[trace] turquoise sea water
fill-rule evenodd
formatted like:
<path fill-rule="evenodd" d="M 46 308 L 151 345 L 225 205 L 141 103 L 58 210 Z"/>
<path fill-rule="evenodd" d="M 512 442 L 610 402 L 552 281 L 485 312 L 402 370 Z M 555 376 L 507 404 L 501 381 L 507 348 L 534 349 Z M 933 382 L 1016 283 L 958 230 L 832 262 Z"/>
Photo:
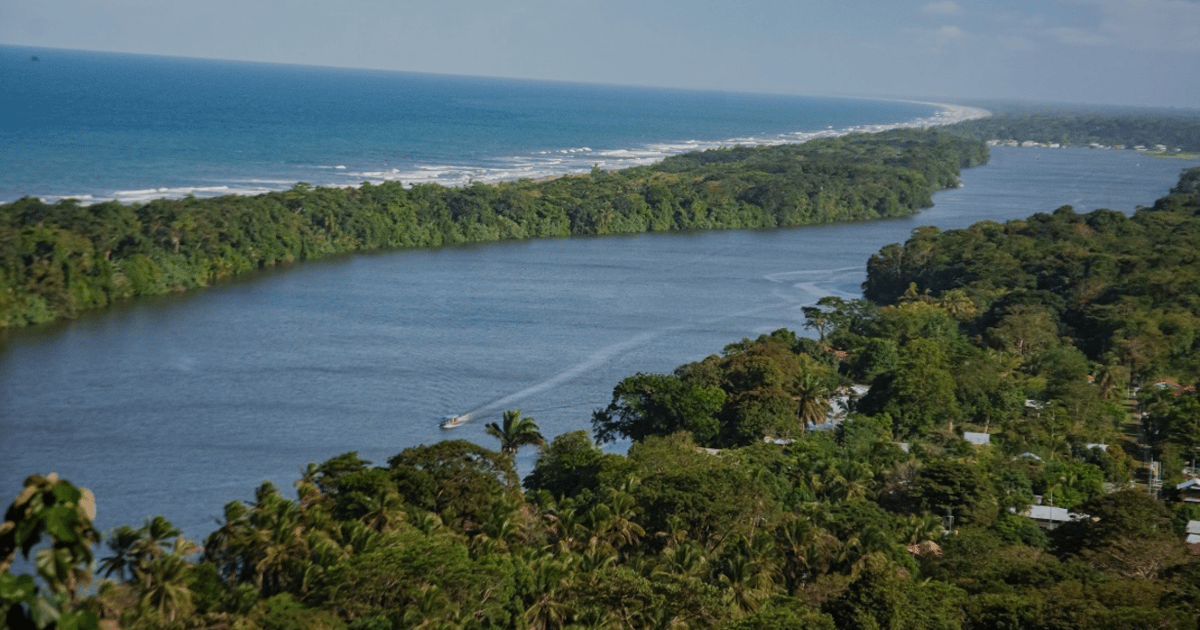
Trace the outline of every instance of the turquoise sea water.
<path fill-rule="evenodd" d="M 433 181 L 449 184 L 554 175 L 593 167 L 621 168 L 699 147 L 795 140 L 816 134 L 901 123 L 931 116 L 938 109 L 930 104 L 691 91 L 341 69 L 0 46 L 0 202 L 23 197 L 141 200 L 163 196 L 206 195 L 288 188 L 297 181 L 342 186 L 382 180 Z"/>

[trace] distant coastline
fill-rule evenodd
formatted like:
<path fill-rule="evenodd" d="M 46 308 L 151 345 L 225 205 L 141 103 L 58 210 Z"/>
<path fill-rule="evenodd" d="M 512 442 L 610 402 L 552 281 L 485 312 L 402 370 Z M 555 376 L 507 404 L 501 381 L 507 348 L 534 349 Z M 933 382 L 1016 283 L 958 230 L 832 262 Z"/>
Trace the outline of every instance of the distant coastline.
<path fill-rule="evenodd" d="M 1150 147 L 1140 145 L 1131 147 L 1119 144 L 1115 145 L 1105 145 L 1098 143 L 1089 143 L 1086 148 L 1105 150 L 1133 150 L 1151 156 L 1172 159 L 1196 159 L 1200 156 L 1200 152 L 1186 151 L 1180 148 L 1170 148 L 1161 144 Z M 986 141 L 987 147 L 1034 148 L 1070 148 L 1076 145 L 1028 140 L 1021 142 L 1014 140 L 991 139 Z"/>
<path fill-rule="evenodd" d="M 933 115 L 895 123 L 863 125 L 815 131 L 799 131 L 765 137 L 751 136 L 739 137 L 718 141 L 684 141 L 672 143 L 656 143 L 644 147 L 613 151 L 594 151 L 586 146 L 568 151 L 585 155 L 594 155 L 601 170 L 612 171 L 630 167 L 656 164 L 670 157 L 693 152 L 727 148 L 735 146 L 756 147 L 801 144 L 816 139 L 838 137 L 858 133 L 868 134 L 901 129 L 924 129 L 949 126 L 993 116 L 992 112 L 981 107 L 937 102 L 891 100 L 939 108 Z M 445 175 L 448 171 L 469 171 L 467 166 L 448 165 L 439 167 L 430 166 L 424 171 L 400 172 L 376 171 L 365 173 L 364 181 L 376 185 L 396 181 L 406 185 L 435 183 L 451 187 L 464 187 L 475 183 L 496 184 L 526 180 L 542 182 L 568 176 L 588 174 L 592 167 L 582 165 L 570 170 L 539 175 L 515 174 L 507 170 L 465 176 L 447 182 Z M 189 196 L 212 197 L 234 194 L 249 195 L 286 190 L 298 182 L 277 182 L 278 186 L 249 191 L 232 190 L 227 186 L 205 187 L 162 188 L 126 191 L 111 197 L 39 197 L 42 201 L 51 202 L 66 198 L 77 198 L 84 202 L 117 201 L 124 203 L 144 203 L 159 199 L 177 199 Z M 606 166 L 607 160 L 641 152 L 644 157 L 635 157 Z M 345 166 L 326 167 L 330 170 L 346 170 Z M 318 187 L 343 187 L 330 184 L 317 184 Z"/>
<path fill-rule="evenodd" d="M 857 133 L 877 133 L 890 130 L 947 127 L 992 116 L 992 112 L 984 108 L 951 103 L 882 99 L 886 101 L 938 108 L 934 115 L 893 123 L 854 125 L 842 128 L 811 131 L 798 131 L 766 136 L 746 136 L 707 141 L 688 140 L 670 143 L 653 143 L 645 146 L 619 150 L 595 150 L 585 146 L 562 151 L 595 160 L 565 171 L 548 168 L 530 171 L 518 171 L 511 169 L 485 169 L 453 164 L 423 166 L 414 170 L 375 170 L 360 172 L 361 180 L 351 186 L 366 182 L 375 185 L 397 181 L 406 185 L 435 183 L 450 187 L 463 187 L 476 183 L 495 184 L 525 180 L 543 182 L 566 176 L 588 174 L 594 165 L 606 171 L 656 164 L 667 158 L 687 153 L 738 146 L 755 147 L 800 144 L 816 139 L 837 137 Z M 238 187 L 224 184 L 211 186 L 167 186 L 113 191 L 109 194 L 50 195 L 30 193 L 46 204 L 65 199 L 75 199 L 85 204 L 114 201 L 126 204 L 141 204 L 160 199 L 207 198 L 229 195 L 250 196 L 287 190 L 300 181 L 256 181 L 256 186 Z M 340 165 L 318 167 L 324 171 L 345 173 L 348 167 Z M 317 182 L 316 187 L 343 188 L 341 184 Z"/>
<path fill-rule="evenodd" d="M 797 142 L 816 137 L 902 125 L 942 124 L 963 118 L 961 112 L 915 101 L 690 90 L 359 70 L 0 46 L 1 109 L 7 112 L 0 136 L 8 162 L 0 186 L 0 201 L 10 202 L 29 195 L 50 202 L 71 198 L 87 204 L 110 200 L 140 204 L 163 198 L 246 196 L 287 190 L 300 181 L 331 189 L 398 181 L 406 185 L 433 183 L 451 187 L 546 177 L 650 165 L 673 155 L 712 148 Z"/>
<path fill-rule="evenodd" d="M 958 122 L 947 127 L 951 132 L 995 146 L 1052 148 L 1069 147 L 1138 151 L 1148 155 L 1186 157 L 1200 152 L 1200 110 L 1164 111 L 1151 110 L 1130 112 L 1043 110 L 1027 111 L 999 112 L 991 117 Z"/>

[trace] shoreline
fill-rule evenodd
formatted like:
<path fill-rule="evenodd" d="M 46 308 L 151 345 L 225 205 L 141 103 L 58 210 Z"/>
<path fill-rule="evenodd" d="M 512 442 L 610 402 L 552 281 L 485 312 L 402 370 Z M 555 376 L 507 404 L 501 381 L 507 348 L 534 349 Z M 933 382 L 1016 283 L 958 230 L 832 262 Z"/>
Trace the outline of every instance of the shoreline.
<path fill-rule="evenodd" d="M 358 184 L 348 186 L 330 182 L 310 184 L 319 188 L 343 188 L 397 181 L 407 186 L 433 183 L 448 187 L 464 187 L 476 182 L 492 185 L 525 180 L 546 180 L 589 173 L 593 165 L 605 170 L 614 170 L 654 164 L 674 155 L 733 146 L 769 146 L 785 144 L 800 144 L 815 139 L 861 133 L 876 133 L 893 129 L 938 127 L 990 116 L 991 112 L 983 108 L 947 103 L 892 99 L 877 99 L 925 105 L 937 108 L 931 116 L 895 123 L 851 126 L 846 128 L 790 132 L 767 136 L 744 136 L 715 141 L 688 140 L 648 144 L 632 148 L 595 150 L 583 147 L 544 151 L 540 155 L 520 157 L 510 156 L 495 158 L 497 162 L 527 160 L 528 164 L 516 164 L 507 168 L 448 164 L 417 165 L 413 170 L 362 171 Z M 234 184 L 163 187 L 111 191 L 107 194 L 95 194 L 30 196 L 48 204 L 72 198 L 84 206 L 113 201 L 126 205 L 142 204 L 161 199 L 180 199 L 190 196 L 206 198 L 234 195 L 247 197 L 288 190 L 301 181 L 259 180 L 249 179 L 244 186 Z M 587 158 L 581 164 L 564 169 L 561 163 L 570 158 Z M 346 166 L 335 165 L 318 168 L 345 174 Z M 1 203 L 14 203 L 15 199 Z"/>

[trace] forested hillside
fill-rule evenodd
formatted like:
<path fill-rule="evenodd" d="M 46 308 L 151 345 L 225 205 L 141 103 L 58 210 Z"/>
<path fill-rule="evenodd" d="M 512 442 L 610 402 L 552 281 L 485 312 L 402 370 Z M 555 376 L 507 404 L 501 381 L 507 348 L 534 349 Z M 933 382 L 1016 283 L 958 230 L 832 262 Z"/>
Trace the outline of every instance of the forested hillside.
<path fill-rule="evenodd" d="M 904 245 L 892 244 L 870 259 L 864 293 L 869 300 L 884 303 L 903 297 L 939 300 L 952 293 L 965 295 L 985 316 L 976 327 L 1009 329 L 1027 349 L 1069 334 L 1089 359 L 1123 366 L 1139 382 L 1166 375 L 1191 381 L 1200 376 L 1200 267 L 1196 267 L 1200 241 L 1200 169 L 1189 169 L 1170 195 L 1128 217 L 1115 211 L 1099 210 L 1081 216 L 1068 206 L 1004 224 L 984 221 L 962 230 L 941 231 L 930 227 L 918 229 Z"/>
<path fill-rule="evenodd" d="M 187 290 L 264 267 L 356 251 L 424 247 L 499 240 L 675 230 L 761 228 L 910 215 L 930 205 L 933 192 L 956 185 L 959 169 L 985 163 L 988 154 L 982 144 L 936 131 L 904 130 L 817 140 L 800 145 L 715 150 L 669 158 L 658 165 L 536 182 L 532 180 L 449 189 L 432 183 L 407 187 L 395 182 L 351 188 L 314 188 L 300 183 L 289 191 L 246 197 L 165 199 L 132 206 L 111 202 L 84 206 L 71 199 L 49 204 L 29 197 L 0 207 L 0 328 L 52 321 L 130 297 Z"/>
<path fill-rule="evenodd" d="M 302 469 L 293 493 L 263 483 L 250 501 L 232 501 L 201 549 L 160 517 L 109 532 L 94 572 L 91 519 L 105 501 L 54 477 L 31 476 L 0 527 L 0 603 L 11 627 L 118 628 L 375 629 L 379 628 L 680 629 L 1107 630 L 1117 628 L 1195 630 L 1200 616 L 1200 559 L 1184 542 L 1187 522 L 1200 519 L 1198 504 L 1180 502 L 1174 485 L 1200 446 L 1200 397 L 1193 388 L 1152 385 L 1158 376 L 1195 383 L 1195 240 L 1200 231 L 1200 168 L 1187 172 L 1173 193 L 1131 217 L 1103 210 L 1081 216 L 1067 209 L 1001 225 L 987 222 L 957 231 L 918 230 L 910 241 L 872 257 L 867 300 L 824 299 L 804 311 L 815 340 L 785 330 L 730 344 L 719 353 L 666 374 L 634 374 L 615 386 L 611 403 L 593 415 L 594 437 L 580 430 L 544 441 L 534 420 L 515 410 L 487 428 L 499 451 L 458 439 L 409 448 L 376 465 L 348 452 Z M 10 573 L 5 558 L 33 552 L 43 585 Z M 519 482 L 511 454 L 534 444 L 542 448 L 530 475 Z M 1167 485 L 1156 496 L 1144 482 L 1143 457 L 1159 461 Z M 1024 515 L 1037 502 L 1061 511 L 1051 530 Z M 633 440 L 625 456 L 596 446 L 619 436 Z M 90 578 L 104 578 L 94 592 L 82 589 Z M 861 398 L 848 384 L 869 386 Z"/>

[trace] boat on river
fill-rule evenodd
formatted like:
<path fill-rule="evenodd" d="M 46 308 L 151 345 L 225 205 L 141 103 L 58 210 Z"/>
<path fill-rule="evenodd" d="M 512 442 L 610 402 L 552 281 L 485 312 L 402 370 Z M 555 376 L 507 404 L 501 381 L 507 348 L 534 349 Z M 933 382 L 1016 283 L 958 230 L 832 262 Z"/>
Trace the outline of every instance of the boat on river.
<path fill-rule="evenodd" d="M 439 424 L 440 428 L 445 429 L 452 429 L 466 423 L 470 418 L 469 414 L 461 414 L 459 415 L 446 416 Z"/>

